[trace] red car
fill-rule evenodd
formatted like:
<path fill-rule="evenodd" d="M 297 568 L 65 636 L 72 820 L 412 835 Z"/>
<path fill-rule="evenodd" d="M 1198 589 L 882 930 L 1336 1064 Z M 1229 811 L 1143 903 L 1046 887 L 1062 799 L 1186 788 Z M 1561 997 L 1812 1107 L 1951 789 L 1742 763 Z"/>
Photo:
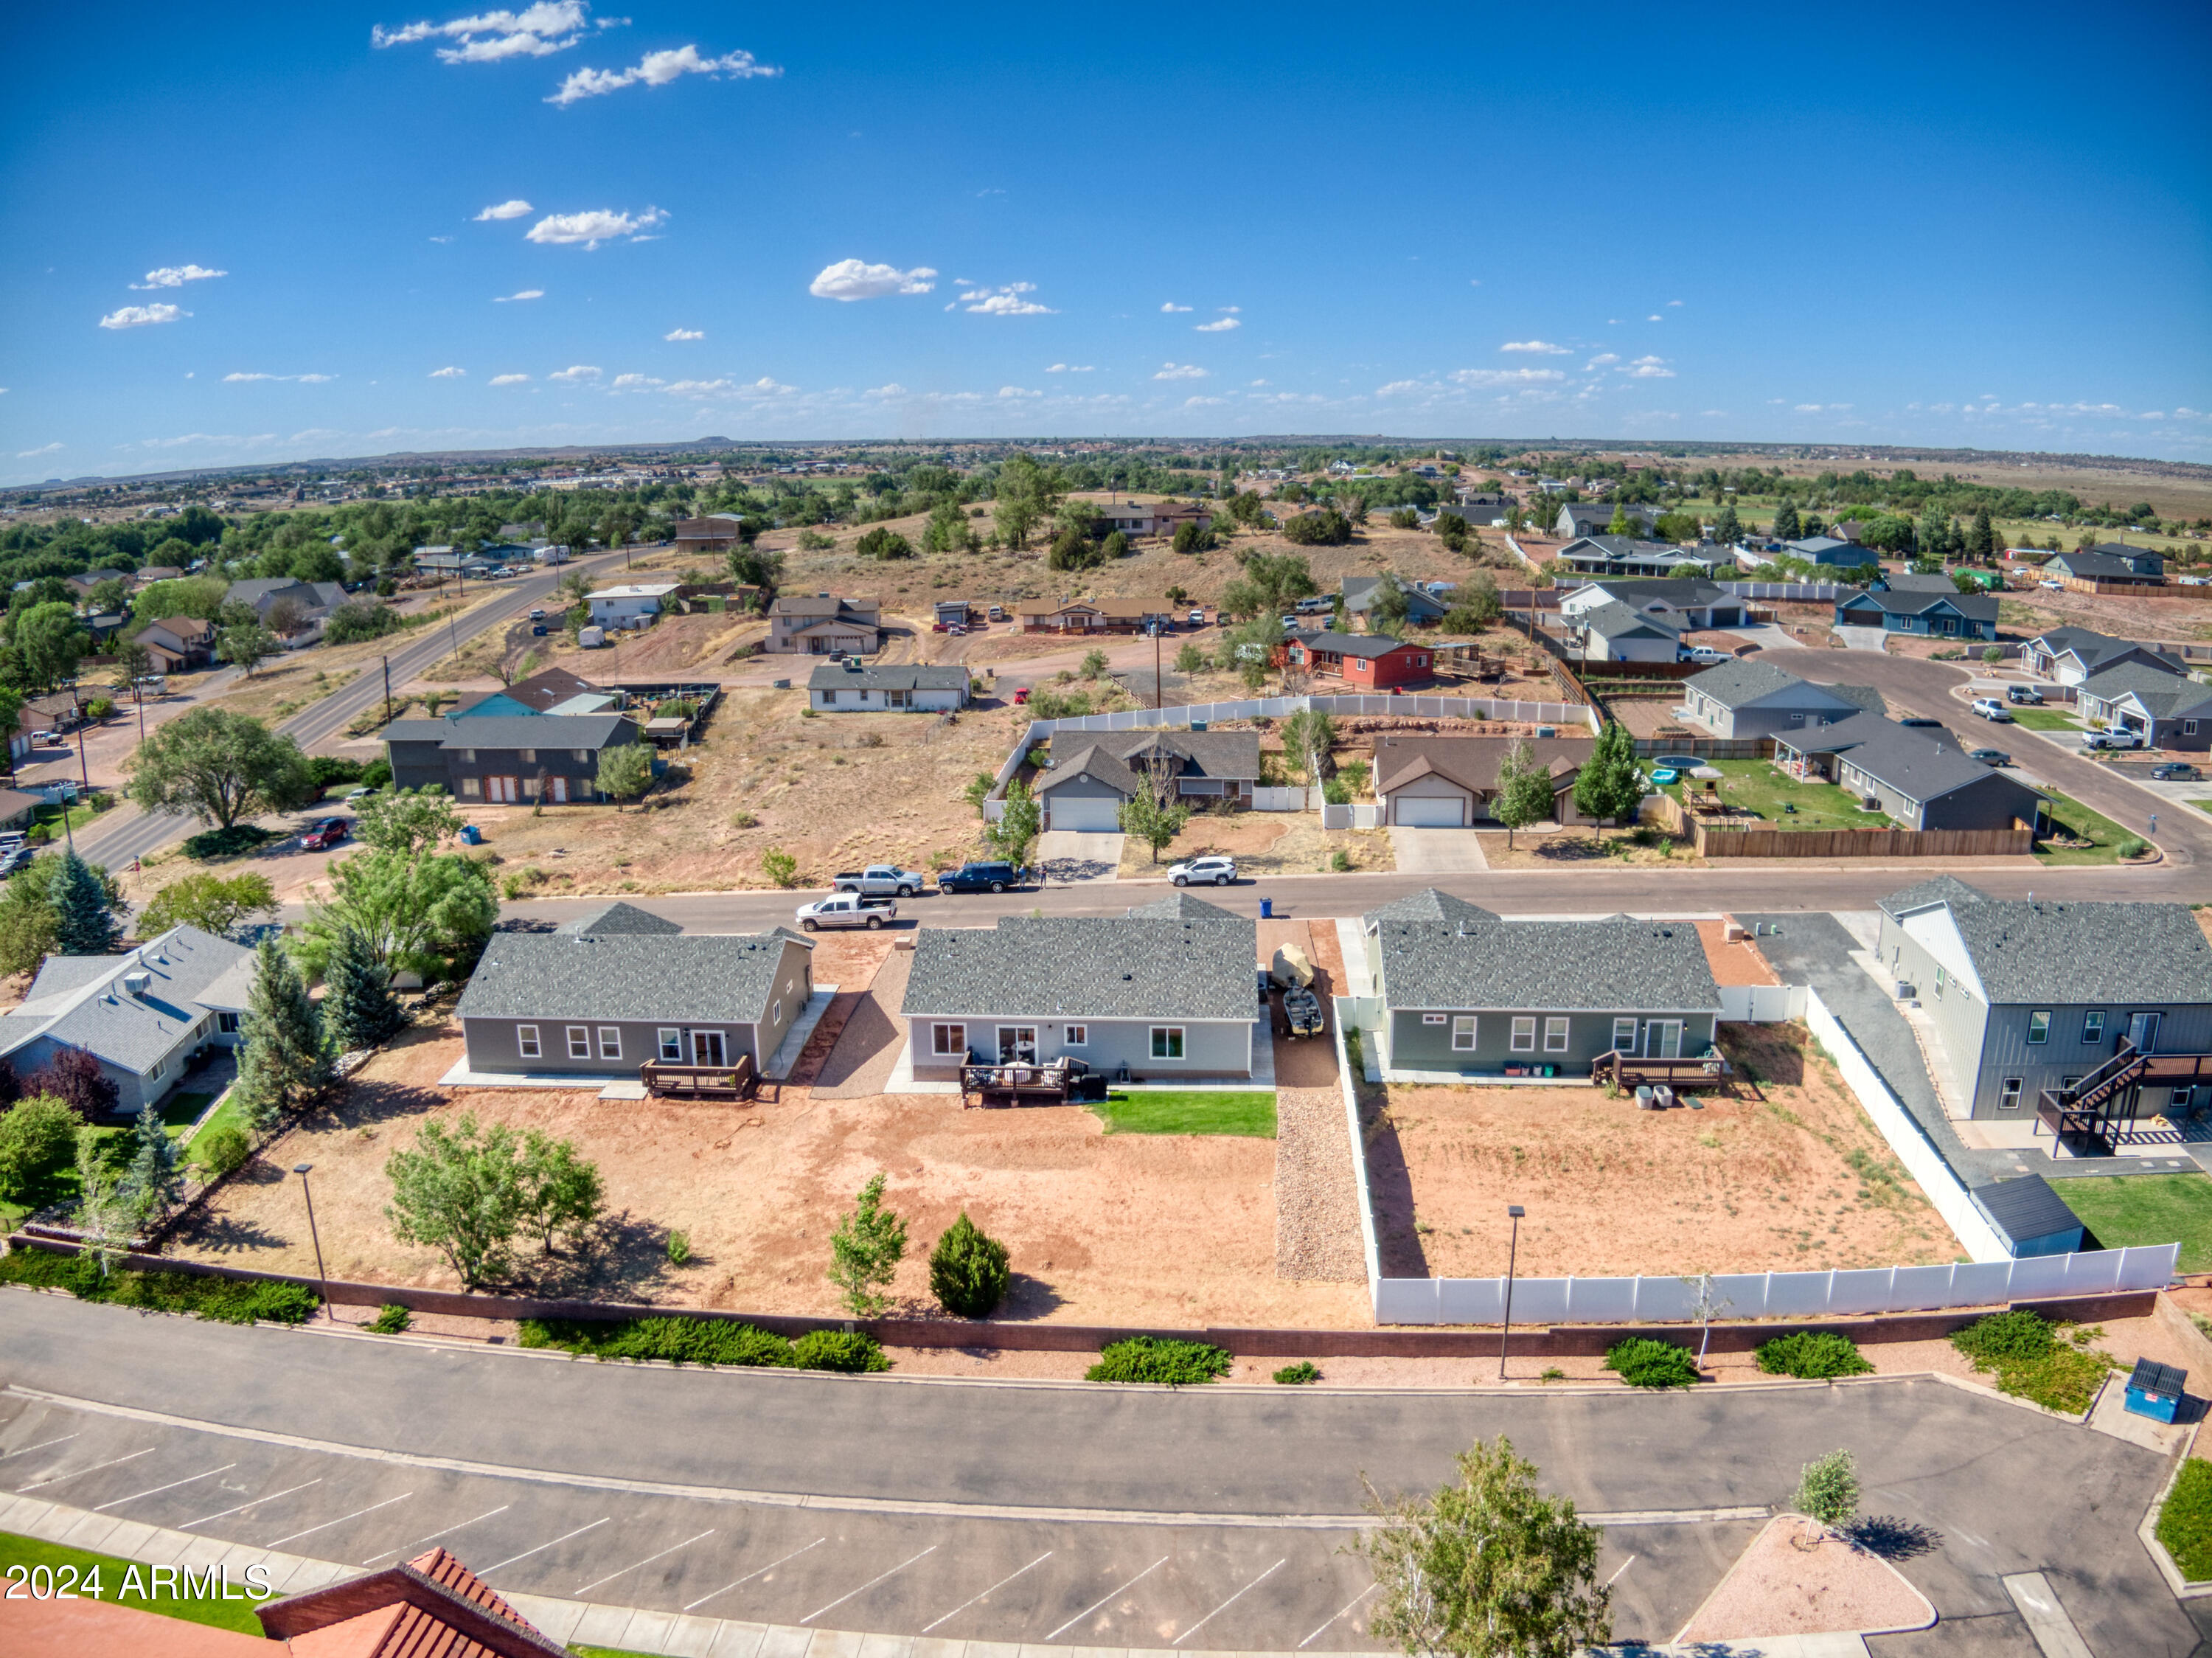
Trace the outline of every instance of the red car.
<path fill-rule="evenodd" d="M 1025 686 L 1016 689 L 1013 694 L 1012 700 L 1016 705 L 1026 704 L 1030 693 L 1030 688 Z"/>
<path fill-rule="evenodd" d="M 331 849 L 347 838 L 350 826 L 349 820 L 335 817 L 323 820 L 301 837 L 301 845 L 304 850 L 325 850 Z"/>

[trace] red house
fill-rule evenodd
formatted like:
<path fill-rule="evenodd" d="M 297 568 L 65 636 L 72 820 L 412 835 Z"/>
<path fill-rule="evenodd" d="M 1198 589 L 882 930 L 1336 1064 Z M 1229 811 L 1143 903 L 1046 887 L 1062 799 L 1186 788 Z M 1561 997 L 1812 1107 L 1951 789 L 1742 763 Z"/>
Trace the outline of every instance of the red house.
<path fill-rule="evenodd" d="M 1285 645 L 1285 661 L 1321 676 L 1340 678 L 1361 689 L 1383 689 L 1426 682 L 1432 678 L 1433 651 L 1430 646 L 1381 635 L 1355 635 L 1326 631 L 1291 636 Z"/>

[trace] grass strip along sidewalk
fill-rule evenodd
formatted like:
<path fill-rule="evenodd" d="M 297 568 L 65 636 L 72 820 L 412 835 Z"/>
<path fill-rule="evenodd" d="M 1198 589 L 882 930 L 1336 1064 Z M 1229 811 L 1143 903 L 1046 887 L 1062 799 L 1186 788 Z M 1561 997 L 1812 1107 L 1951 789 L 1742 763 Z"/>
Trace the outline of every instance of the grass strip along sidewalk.
<path fill-rule="evenodd" d="M 251 1607 L 272 1597 L 251 1595 L 247 1582 L 230 1580 L 230 1599 L 222 1598 L 222 1584 L 197 1593 L 181 1590 L 173 1562 L 160 1564 L 161 1582 L 154 1582 L 155 1565 L 0 1532 L 0 1576 L 15 1565 L 25 1568 L 21 1579 L 9 1579 L 9 1586 L 27 1595 L 51 1583 L 53 1594 L 65 1589 L 80 1596 L 258 1637 L 264 1633 Z"/>

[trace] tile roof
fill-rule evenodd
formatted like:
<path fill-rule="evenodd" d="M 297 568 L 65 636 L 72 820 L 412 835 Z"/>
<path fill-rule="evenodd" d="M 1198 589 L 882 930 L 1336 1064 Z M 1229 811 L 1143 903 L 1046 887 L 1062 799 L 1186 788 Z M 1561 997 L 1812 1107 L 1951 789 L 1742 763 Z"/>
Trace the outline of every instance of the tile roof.
<path fill-rule="evenodd" d="M 682 925 L 623 901 L 614 901 L 568 921 L 555 930 L 560 935 L 576 936 L 647 935 L 672 936 L 684 932 Z"/>
<path fill-rule="evenodd" d="M 256 1609 L 265 1634 L 287 1644 L 289 1650 L 319 1658 L 557 1658 L 568 1650 L 524 1619 L 517 1610 L 442 1548 L 434 1548 L 400 1564 L 273 1601 Z"/>
<path fill-rule="evenodd" d="M 119 1069 L 142 1074 L 173 1051 L 210 1008 L 203 999 L 234 967 L 252 962 L 252 950 L 189 925 L 179 925 L 120 955 L 47 957 L 19 1007 L 0 1018 L 0 1055 L 14 1052 L 40 1038 L 85 1049 Z M 127 973 L 148 973 L 150 983 L 143 995 L 132 996 L 122 988 Z M 234 1006 L 227 997 L 216 1006 Z"/>
<path fill-rule="evenodd" d="M 1748 657 L 1719 664 L 1684 680 L 1685 690 L 1693 690 L 1724 707 L 1736 710 L 1781 692 L 1803 694 L 1796 699 L 1810 707 L 1820 707 L 1824 699 L 1836 704 L 1838 712 L 1858 706 L 1857 701 L 1826 686 L 1814 685 L 1762 660 Z"/>
<path fill-rule="evenodd" d="M 970 679 L 967 668 L 957 665 L 882 664 L 855 666 L 823 663 L 812 670 L 808 683 L 810 691 L 854 688 L 959 690 L 966 687 Z"/>
<path fill-rule="evenodd" d="M 1382 919 L 1370 917 L 1378 944 L 1380 990 L 1386 1006 L 1391 1009 L 1620 1012 L 1718 1012 L 1720 997 L 1698 930 L 1689 923 L 1609 920 L 1554 922 Z"/>
<path fill-rule="evenodd" d="M 1434 775 L 1474 792 L 1487 793 L 1497 789 L 1498 769 L 1516 741 L 1524 741 L 1534 761 L 1555 780 L 1576 774 L 1595 747 L 1593 737 L 1519 740 L 1504 736 L 1406 736 L 1385 734 L 1374 738 L 1373 776 L 1377 794 L 1389 795 L 1422 777 Z"/>
<path fill-rule="evenodd" d="M 1250 1021 L 1254 1018 L 1253 974 L 1257 962 L 1255 923 L 1243 917 L 1003 917 L 994 929 L 925 929 L 919 937 L 901 1013 L 908 1016 L 1009 1016 Z"/>
<path fill-rule="evenodd" d="M 787 941 L 775 936 L 726 935 L 656 936 L 620 933 L 602 935 L 495 935 L 457 1006 L 459 1017 L 759 1022 L 765 1015 Z"/>

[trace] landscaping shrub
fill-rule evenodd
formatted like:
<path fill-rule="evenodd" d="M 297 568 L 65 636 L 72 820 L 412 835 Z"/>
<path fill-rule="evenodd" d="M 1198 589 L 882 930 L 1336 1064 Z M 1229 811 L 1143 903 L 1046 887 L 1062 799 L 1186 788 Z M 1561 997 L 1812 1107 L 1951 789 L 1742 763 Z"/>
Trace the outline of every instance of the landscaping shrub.
<path fill-rule="evenodd" d="M 382 1334 L 402 1333 L 409 1328 L 411 1322 L 410 1310 L 403 1305 L 390 1303 L 382 1306 L 376 1315 L 365 1327 L 372 1332 Z"/>
<path fill-rule="evenodd" d="M 1096 1381 L 1152 1383 L 1176 1386 L 1207 1383 L 1229 1373 L 1232 1361 L 1226 1350 L 1207 1344 L 1136 1337 L 1105 1345 L 1099 1362 L 1086 1372 L 1086 1380 Z"/>
<path fill-rule="evenodd" d="M 1822 1379 L 1870 1373 L 1874 1368 L 1849 1338 L 1834 1332 L 1799 1332 L 1771 1339 L 1757 1347 L 1754 1357 L 1760 1372 L 1802 1379 Z"/>
<path fill-rule="evenodd" d="M 854 1374 L 885 1371 L 891 1367 L 875 1338 L 864 1332 L 817 1329 L 803 1335 L 791 1344 L 791 1364 L 797 1368 Z"/>
<path fill-rule="evenodd" d="M 15 1248 L 0 1261 L 0 1281 L 65 1289 L 81 1299 L 157 1311 L 188 1314 L 205 1320 L 244 1324 L 260 1320 L 298 1324 L 308 1320 L 320 1304 L 319 1295 L 305 1286 L 282 1283 L 241 1281 L 168 1271 L 144 1271 L 117 1267 L 102 1277 L 96 1259 L 88 1253 L 72 1256 L 44 1250 Z"/>
<path fill-rule="evenodd" d="M 368 762 L 364 765 L 358 781 L 362 785 L 379 789 L 389 788 L 392 781 L 392 767 L 387 759 L 379 758 Z"/>
<path fill-rule="evenodd" d="M 45 1095 L 21 1100 L 0 1118 L 0 1198 L 14 1200 L 27 1197 L 74 1163 L 80 1119 L 65 1102 Z"/>
<path fill-rule="evenodd" d="M 787 1338 L 741 1322 L 681 1317 L 653 1318 L 613 1320 L 526 1320 L 520 1326 L 520 1345 L 531 1348 L 557 1348 L 603 1361 L 614 1358 L 737 1367 L 789 1367 L 793 1345 Z"/>
<path fill-rule="evenodd" d="M 1953 1345 L 1973 1362 L 1975 1369 L 1995 1374 L 1999 1391 L 2071 1416 L 2087 1411 L 2112 1361 L 2107 1356 L 2060 1340 L 2057 1327 L 2031 1311 L 2016 1309 L 1986 1317 L 1951 1336 Z"/>
<path fill-rule="evenodd" d="M 1007 1248 L 976 1228 L 963 1210 L 933 1247 L 929 1259 L 930 1289 L 943 1308 L 958 1318 L 987 1319 L 1007 1293 L 1011 1282 Z"/>
<path fill-rule="evenodd" d="M 1316 1366 L 1309 1361 L 1301 1361 L 1274 1371 L 1272 1380 L 1279 1385 L 1293 1386 L 1309 1385 L 1321 1379 L 1321 1373 Z"/>
<path fill-rule="evenodd" d="M 2154 1533 L 2187 1582 L 2199 1582 L 2212 1578 L 2212 1463 L 2192 1458 L 2185 1460 L 2160 1511 Z"/>
<path fill-rule="evenodd" d="M 1650 1338 L 1630 1338 L 1607 1349 L 1604 1367 L 1618 1372 L 1627 1385 L 1638 1387 L 1660 1388 L 1693 1385 L 1702 1380 L 1688 1349 Z"/>
<path fill-rule="evenodd" d="M 780 887 L 788 888 L 795 885 L 797 878 L 797 861 L 793 856 L 777 849 L 769 849 L 763 853 L 762 861 L 764 874 Z"/>
<path fill-rule="evenodd" d="M 340 757 L 319 755 L 308 757 L 307 764 L 310 778 L 318 786 L 325 789 L 337 785 L 353 785 L 362 783 L 365 766 L 362 761 Z"/>
<path fill-rule="evenodd" d="M 186 838 L 181 847 L 189 859 L 205 862 L 240 856 L 280 837 L 276 832 L 252 824 L 239 824 L 227 829 L 210 829 Z"/>
<path fill-rule="evenodd" d="M 190 1147 L 191 1159 L 215 1176 L 227 1175 L 242 1166 L 251 1155 L 250 1143 L 244 1129 L 234 1124 L 224 1124 L 196 1136 Z"/>
<path fill-rule="evenodd" d="M 2027 1362 L 2043 1358 L 2057 1344 L 2051 1325 L 2033 1311 L 2019 1309 L 1987 1316 L 1954 1333 L 1950 1339 L 1957 1350 L 1977 1362 L 1977 1368 L 1994 1368 L 1999 1364 Z"/>
<path fill-rule="evenodd" d="M 671 1265 L 680 1267 L 687 1264 L 690 1258 L 690 1247 L 688 1232 L 672 1229 L 668 1235 L 665 1246 L 666 1258 Z"/>

